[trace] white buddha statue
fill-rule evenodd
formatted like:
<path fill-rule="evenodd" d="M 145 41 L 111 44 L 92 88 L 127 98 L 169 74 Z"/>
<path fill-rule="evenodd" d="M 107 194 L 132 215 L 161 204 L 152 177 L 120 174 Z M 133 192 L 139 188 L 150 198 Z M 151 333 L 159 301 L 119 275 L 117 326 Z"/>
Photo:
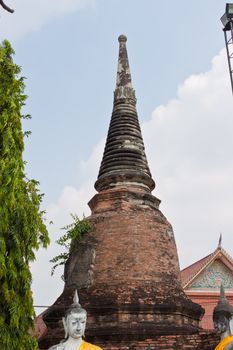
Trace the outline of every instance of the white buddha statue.
<path fill-rule="evenodd" d="M 214 309 L 213 315 L 214 327 L 217 333 L 218 334 L 219 334 L 221 339 L 220 343 L 216 346 L 215 350 L 233 350 L 233 335 L 232 331 L 233 319 L 233 307 L 231 306 L 226 298 L 224 290 L 223 285 L 221 285 L 220 297 L 219 301 L 217 305 Z"/>
<path fill-rule="evenodd" d="M 77 291 L 75 291 L 74 299 L 74 303 L 70 306 L 65 315 L 63 319 L 63 323 L 65 331 L 65 339 L 60 343 L 49 348 L 48 350 L 103 350 L 99 347 L 94 345 L 87 342 L 82 339 L 84 335 L 85 331 L 87 315 L 87 311 L 80 306 Z"/>

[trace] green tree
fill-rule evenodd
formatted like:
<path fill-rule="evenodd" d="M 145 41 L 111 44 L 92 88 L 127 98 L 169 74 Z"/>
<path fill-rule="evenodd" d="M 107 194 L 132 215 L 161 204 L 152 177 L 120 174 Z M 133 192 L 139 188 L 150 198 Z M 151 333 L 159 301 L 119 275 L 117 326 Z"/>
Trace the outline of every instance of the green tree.
<path fill-rule="evenodd" d="M 22 118 L 30 118 L 30 116 L 21 114 L 27 96 L 24 93 L 24 78 L 20 76 L 20 67 L 13 62 L 14 51 L 8 41 L 4 41 L 0 47 L 0 346 L 1 350 L 31 350 L 38 349 L 36 340 L 28 334 L 28 330 L 33 324 L 34 312 L 31 288 L 31 273 L 29 267 L 30 262 L 35 259 L 35 251 L 41 246 L 46 247 L 49 242 L 48 233 L 43 220 L 44 212 L 40 210 L 42 196 L 39 192 L 37 181 L 27 179 L 25 173 L 25 163 L 22 156 L 24 148 L 24 134 L 22 130 Z"/>

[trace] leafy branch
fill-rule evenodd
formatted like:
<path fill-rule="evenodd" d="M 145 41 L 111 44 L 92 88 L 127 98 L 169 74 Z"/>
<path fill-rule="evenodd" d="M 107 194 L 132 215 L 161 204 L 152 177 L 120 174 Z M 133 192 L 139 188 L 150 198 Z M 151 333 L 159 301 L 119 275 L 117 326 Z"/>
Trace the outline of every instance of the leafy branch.
<path fill-rule="evenodd" d="M 49 261 L 54 264 L 51 270 L 51 275 L 53 275 L 57 267 L 65 264 L 69 256 L 73 249 L 76 245 L 76 243 L 81 241 L 83 235 L 91 230 L 92 226 L 90 222 L 87 218 L 84 217 L 84 218 L 80 220 L 76 214 L 71 214 L 73 221 L 71 224 L 67 225 L 61 229 L 66 231 L 66 233 L 59 238 L 56 242 L 66 250 L 62 253 L 56 256 Z"/>

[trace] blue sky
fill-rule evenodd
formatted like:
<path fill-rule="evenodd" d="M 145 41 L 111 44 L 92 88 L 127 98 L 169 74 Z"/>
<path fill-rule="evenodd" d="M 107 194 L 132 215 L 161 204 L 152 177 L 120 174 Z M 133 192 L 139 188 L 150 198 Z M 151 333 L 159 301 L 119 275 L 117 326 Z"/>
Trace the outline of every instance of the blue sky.
<path fill-rule="evenodd" d="M 127 44 L 134 88 L 138 101 L 137 106 L 150 167 L 157 186 L 154 192 L 162 201 L 161 209 L 173 226 L 177 243 L 181 266 L 183 267 L 208 254 L 216 248 L 219 232 L 223 232 L 223 246 L 233 256 L 233 239 L 232 198 L 233 182 L 232 145 L 232 100 L 223 35 L 220 19 L 225 9 L 225 1 L 219 0 L 172 1 L 138 0 L 53 0 L 49 1 L 8 0 L 7 4 L 16 10 L 13 15 L 0 11 L 0 39 L 9 38 L 16 51 L 15 61 L 22 66 L 22 72 L 26 78 L 28 101 L 25 112 L 32 114 L 32 120 L 25 123 L 25 129 L 32 130 L 32 136 L 26 141 L 25 156 L 28 175 L 39 180 L 41 191 L 45 193 L 44 207 L 54 224 L 48 228 L 53 242 L 61 233 L 59 229 L 70 221 L 69 212 L 88 215 L 87 203 L 94 193 L 93 185 L 97 175 L 111 114 L 116 74 L 118 47 L 117 37 L 124 32 L 128 38 Z M 60 251 L 53 243 L 47 251 L 38 253 L 38 261 L 32 267 L 35 304 L 48 305 L 58 297 L 62 287 L 58 272 L 54 277 L 50 277 L 48 260 Z"/>

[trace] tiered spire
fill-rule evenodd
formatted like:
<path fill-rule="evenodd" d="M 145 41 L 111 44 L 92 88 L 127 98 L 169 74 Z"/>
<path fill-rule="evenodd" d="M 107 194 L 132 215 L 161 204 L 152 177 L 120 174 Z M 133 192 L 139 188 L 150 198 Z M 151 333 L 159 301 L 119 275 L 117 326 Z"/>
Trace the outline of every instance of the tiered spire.
<path fill-rule="evenodd" d="M 95 184 L 96 191 L 100 191 L 117 187 L 132 186 L 149 192 L 153 190 L 155 185 L 150 172 L 145 153 L 144 146 L 136 109 L 136 101 L 135 92 L 132 86 L 131 76 L 126 45 L 127 38 L 123 34 L 118 38 L 119 42 L 119 53 L 116 86 L 114 94 L 114 106 L 106 143 L 103 157 L 99 173 L 98 179 Z"/>

